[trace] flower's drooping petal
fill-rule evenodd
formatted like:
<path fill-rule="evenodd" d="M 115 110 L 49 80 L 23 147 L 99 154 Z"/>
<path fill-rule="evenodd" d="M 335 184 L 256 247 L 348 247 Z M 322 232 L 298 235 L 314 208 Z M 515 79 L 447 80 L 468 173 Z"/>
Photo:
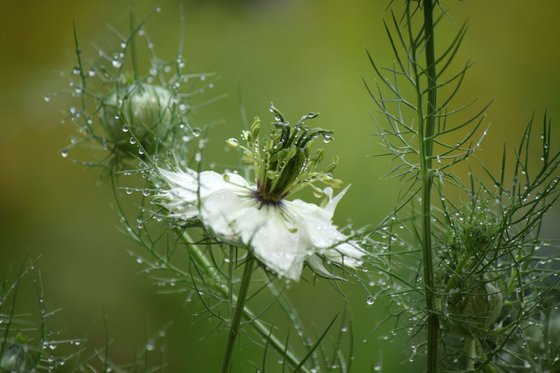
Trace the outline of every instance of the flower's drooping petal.
<path fill-rule="evenodd" d="M 344 279 L 340 277 L 332 274 L 325 268 L 323 263 L 323 259 L 317 255 L 313 255 L 309 257 L 308 256 L 307 261 L 308 265 L 312 268 L 314 272 L 321 276 L 326 278 L 339 280 L 343 280 Z"/>
<path fill-rule="evenodd" d="M 358 246 L 355 242 L 350 241 L 348 242 L 340 243 L 333 248 L 326 251 L 324 255 L 328 259 L 339 264 L 343 264 L 350 267 L 355 268 L 361 265 L 363 261 L 360 259 L 365 255 L 365 251 Z"/>

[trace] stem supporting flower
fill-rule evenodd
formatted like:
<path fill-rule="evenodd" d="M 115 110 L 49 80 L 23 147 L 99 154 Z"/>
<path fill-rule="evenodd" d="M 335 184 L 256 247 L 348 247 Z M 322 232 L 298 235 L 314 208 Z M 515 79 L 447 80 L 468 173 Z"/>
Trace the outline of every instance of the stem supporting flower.
<path fill-rule="evenodd" d="M 242 317 L 244 313 L 245 305 L 253 271 L 254 269 L 254 256 L 249 252 L 247 256 L 241 281 L 240 289 L 231 324 L 227 343 L 222 365 L 221 373 L 228 373 L 230 369 L 232 353 L 238 335 Z"/>

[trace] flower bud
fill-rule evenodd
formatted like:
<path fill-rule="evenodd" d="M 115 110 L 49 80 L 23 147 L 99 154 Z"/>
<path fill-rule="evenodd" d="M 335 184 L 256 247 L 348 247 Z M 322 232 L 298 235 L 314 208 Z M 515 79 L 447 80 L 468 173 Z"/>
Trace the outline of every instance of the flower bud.
<path fill-rule="evenodd" d="M 167 137 L 173 124 L 175 101 L 170 91 L 160 86 L 135 83 L 122 89 L 114 90 L 102 103 L 101 121 L 108 136 L 116 148 L 130 154 L 137 154 L 138 143 L 150 154 L 154 153 L 158 147 Z"/>
<path fill-rule="evenodd" d="M 503 305 L 503 296 L 501 290 L 495 282 L 484 282 L 471 284 L 465 283 L 458 293 L 449 297 L 447 307 L 449 315 L 448 320 L 448 327 L 452 332 L 465 337 L 480 337 L 491 331 L 492 326 L 496 323 L 501 313 Z"/>

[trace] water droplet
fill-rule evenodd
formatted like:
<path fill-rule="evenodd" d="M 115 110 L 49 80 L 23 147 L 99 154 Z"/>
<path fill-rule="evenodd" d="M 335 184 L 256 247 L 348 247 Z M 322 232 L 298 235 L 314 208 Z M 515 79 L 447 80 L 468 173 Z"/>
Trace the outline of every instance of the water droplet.
<path fill-rule="evenodd" d="M 48 103 L 49 101 L 50 103 L 51 97 L 47 95 L 46 95 L 44 97 L 44 101 Z"/>
<path fill-rule="evenodd" d="M 323 139 L 324 143 L 330 143 L 333 139 L 332 134 L 328 133 L 326 133 L 323 135 Z"/>
<path fill-rule="evenodd" d="M 129 130 L 128 127 L 124 126 L 122 128 L 122 132 L 126 133 L 130 131 Z"/>
<path fill-rule="evenodd" d="M 113 59 L 112 62 L 113 67 L 117 69 L 118 69 L 122 66 L 122 62 L 118 59 Z"/>
<path fill-rule="evenodd" d="M 81 71 L 80 67 L 78 66 L 77 66 L 73 68 L 72 73 L 75 75 L 80 75 Z"/>
<path fill-rule="evenodd" d="M 200 135 L 202 131 L 200 128 L 197 127 L 192 129 L 192 134 L 196 137 L 200 136 Z"/>
<path fill-rule="evenodd" d="M 133 145 L 136 144 L 136 139 L 133 137 L 131 137 L 129 141 L 129 143 Z"/>
<path fill-rule="evenodd" d="M 155 9 L 156 13 L 160 13 L 162 9 L 161 7 L 158 7 Z"/>
<path fill-rule="evenodd" d="M 187 107 L 187 105 L 183 103 L 179 105 L 179 109 L 182 111 L 186 111 Z"/>
<path fill-rule="evenodd" d="M 195 161 L 197 162 L 201 162 L 202 158 L 202 156 L 200 152 L 197 152 L 195 155 Z"/>
<path fill-rule="evenodd" d="M 67 158 L 68 154 L 69 156 L 69 151 L 66 149 L 62 149 L 64 150 L 61 150 L 60 154 L 63 158 Z"/>
<path fill-rule="evenodd" d="M 120 46 L 121 46 L 122 49 L 125 49 L 127 47 L 127 43 L 125 42 L 121 42 Z"/>
<path fill-rule="evenodd" d="M 375 298 L 375 297 L 370 295 L 370 296 L 367 297 L 366 303 L 369 305 L 375 304 L 374 303 L 376 299 Z"/>

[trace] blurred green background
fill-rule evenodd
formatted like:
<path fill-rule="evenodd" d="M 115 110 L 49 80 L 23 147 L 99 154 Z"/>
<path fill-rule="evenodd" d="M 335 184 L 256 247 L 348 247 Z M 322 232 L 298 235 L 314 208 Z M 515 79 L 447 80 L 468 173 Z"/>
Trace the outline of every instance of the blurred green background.
<path fill-rule="evenodd" d="M 92 53 L 94 44 L 107 48 L 118 43 L 107 27 L 107 23 L 124 30 L 127 26 L 129 1 L 1 0 L 0 15 L 0 276 L 22 261 L 28 249 L 32 257 L 39 255 L 49 309 L 63 307 L 52 326 L 73 337 L 89 336 L 93 345 L 103 345 L 103 315 L 106 310 L 112 339 L 111 356 L 116 361 L 131 361 L 136 347 L 142 347 L 146 322 L 152 331 L 173 319 L 174 323 L 168 334 L 167 358 L 170 371 L 216 372 L 223 352 L 224 332 L 201 340 L 212 331 L 212 324 L 192 317 L 198 306 L 186 305 L 181 295 L 159 295 L 146 276 L 137 274 L 139 267 L 126 251 L 136 248 L 119 229 L 108 186 L 100 182 L 98 173 L 63 159 L 59 151 L 69 143 L 72 126 L 58 124 L 68 103 L 62 98 L 46 103 L 42 96 L 63 88 L 67 82 L 58 72 L 70 70 L 75 65 L 72 35 L 72 20 L 77 22 L 83 49 Z M 221 77 L 214 88 L 216 95 L 227 92 L 229 96 L 204 110 L 198 117 L 201 122 L 223 121 L 211 130 L 206 159 L 223 159 L 223 140 L 240 132 L 239 95 L 240 84 L 248 116 L 259 115 L 268 122 L 268 104 L 271 100 L 291 119 L 311 110 L 322 113 L 315 124 L 335 130 L 335 141 L 329 145 L 330 151 L 342 158 L 336 175 L 353 186 L 337 212 L 336 220 L 343 225 L 349 218 L 357 226 L 378 222 L 391 209 L 399 183 L 380 178 L 389 168 L 387 161 L 367 156 L 381 150 L 376 138 L 368 135 L 376 131 L 369 113 L 374 109 L 361 81 L 361 74 L 373 82 L 373 74 L 364 51 L 370 49 L 382 65 L 393 63 L 382 23 L 388 1 L 382 0 L 307 0 L 183 1 L 186 18 L 185 55 L 189 72 L 215 72 Z M 534 4 L 519 0 L 491 0 L 483 1 L 446 1 L 451 17 L 439 31 L 446 40 L 467 19 L 471 27 L 458 59 L 476 62 L 461 91 L 462 102 L 479 97 L 481 103 L 495 100 L 487 113 L 491 128 L 479 156 L 492 167 L 497 167 L 503 143 L 516 144 L 523 127 L 534 111 L 540 116 L 546 107 L 553 119 L 560 118 L 560 4 L 553 0 L 542 0 Z M 381 356 L 388 371 L 408 371 L 399 341 L 389 344 L 376 335 L 361 343 L 376 321 L 384 316 L 383 306 L 366 307 L 366 295 L 359 289 L 348 294 L 356 332 L 356 372 L 367 371 Z M 319 286 L 293 285 L 291 292 L 305 319 L 314 319 L 319 330 L 341 308 L 337 293 L 323 281 Z M 175 58 L 179 28 L 179 1 L 170 0 L 147 25 L 160 57 L 171 60 Z M 549 235 L 558 231 L 559 208 L 554 209 L 547 221 Z M 138 14 L 145 14 L 159 5 L 156 1 L 135 1 Z M 36 308 L 36 297 L 20 300 Z M 560 132 L 556 124 L 555 141 Z"/>

